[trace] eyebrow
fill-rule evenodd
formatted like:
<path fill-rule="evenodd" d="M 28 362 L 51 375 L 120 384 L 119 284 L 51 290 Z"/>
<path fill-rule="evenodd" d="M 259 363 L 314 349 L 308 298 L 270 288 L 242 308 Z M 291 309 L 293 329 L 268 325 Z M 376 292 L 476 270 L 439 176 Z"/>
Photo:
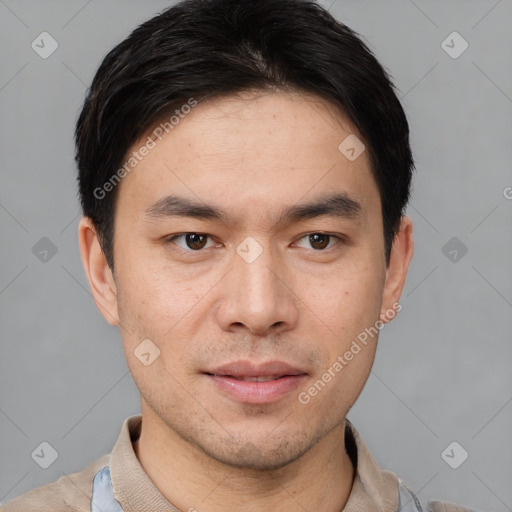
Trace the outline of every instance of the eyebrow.
<path fill-rule="evenodd" d="M 321 216 L 326 216 L 351 220 L 356 220 L 360 218 L 363 212 L 361 203 L 346 193 L 339 193 L 332 195 L 323 196 L 311 202 L 292 205 L 281 210 L 273 221 L 276 226 L 287 225 Z M 146 221 L 157 220 L 174 216 L 195 218 L 201 220 L 214 220 L 228 223 L 233 221 L 232 216 L 222 208 L 202 203 L 183 197 L 171 194 L 159 200 L 146 209 L 144 217 Z"/>

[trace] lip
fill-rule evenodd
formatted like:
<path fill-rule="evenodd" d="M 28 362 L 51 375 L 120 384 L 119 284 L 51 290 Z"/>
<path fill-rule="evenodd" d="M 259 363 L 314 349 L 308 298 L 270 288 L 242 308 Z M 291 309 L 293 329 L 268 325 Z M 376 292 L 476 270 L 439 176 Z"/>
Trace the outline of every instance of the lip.
<path fill-rule="evenodd" d="M 266 404 L 276 402 L 297 388 L 307 376 L 306 372 L 284 362 L 280 361 L 271 361 L 256 365 L 248 361 L 236 361 L 204 372 L 217 389 L 240 402 L 250 404 Z M 262 381 L 246 380 L 241 379 L 254 379 L 258 377 L 275 377 L 275 380 Z"/>

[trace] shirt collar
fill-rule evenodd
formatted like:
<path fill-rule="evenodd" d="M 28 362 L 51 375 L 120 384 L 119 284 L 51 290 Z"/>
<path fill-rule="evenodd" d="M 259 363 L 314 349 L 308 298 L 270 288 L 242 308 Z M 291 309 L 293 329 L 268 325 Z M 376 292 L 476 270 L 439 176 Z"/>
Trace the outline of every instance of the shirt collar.
<path fill-rule="evenodd" d="M 124 512 L 137 512 L 141 510 L 151 510 L 155 512 L 180 512 L 157 489 L 139 462 L 133 448 L 132 444 L 140 435 L 142 416 L 138 415 L 126 418 L 122 426 L 119 437 L 111 453 L 110 466 L 110 472 L 114 497 L 122 505 Z M 399 507 L 399 480 L 393 473 L 381 470 L 369 452 L 361 437 L 353 425 L 347 419 L 345 431 L 345 445 L 348 453 L 356 469 L 352 489 L 345 507 L 342 512 L 396 512 Z"/>
<path fill-rule="evenodd" d="M 382 470 L 369 452 L 359 433 L 349 420 L 346 420 L 345 437 L 345 446 L 356 468 L 352 489 L 343 512 L 359 512 L 363 510 L 367 512 L 394 512 L 399 509 L 398 486 L 398 479 L 396 475 L 388 471 Z"/>
<path fill-rule="evenodd" d="M 142 415 L 136 415 L 126 418 L 122 426 L 120 435 L 111 453 L 110 471 L 114 496 L 121 504 L 124 512 L 138 512 L 142 510 L 150 510 L 154 512 L 181 512 L 172 505 L 160 492 L 153 483 L 138 460 L 132 444 L 140 435 L 142 419 Z"/>

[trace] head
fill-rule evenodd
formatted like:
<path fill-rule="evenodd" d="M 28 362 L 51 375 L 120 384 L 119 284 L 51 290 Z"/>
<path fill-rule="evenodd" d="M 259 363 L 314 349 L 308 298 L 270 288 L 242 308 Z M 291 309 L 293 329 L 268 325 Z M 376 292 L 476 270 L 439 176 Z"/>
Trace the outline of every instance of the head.
<path fill-rule="evenodd" d="M 144 23 L 107 55 L 96 74 L 77 123 L 76 137 L 80 195 L 84 216 L 78 228 L 82 259 L 98 307 L 109 322 L 120 327 L 127 363 L 141 395 L 142 411 L 206 454 L 226 464 L 258 468 L 281 467 L 300 457 L 340 424 L 362 390 L 371 370 L 380 326 L 395 315 L 412 252 L 412 226 L 405 214 L 413 166 L 406 118 L 386 72 L 358 36 L 315 3 L 299 0 L 225 1 L 188 0 Z M 282 393 L 264 398 L 265 384 L 258 399 L 229 391 L 230 381 L 212 376 L 228 362 L 241 369 L 240 361 L 255 366 L 268 363 L 265 372 L 285 372 L 275 361 L 290 364 L 297 378 L 286 379 Z"/>

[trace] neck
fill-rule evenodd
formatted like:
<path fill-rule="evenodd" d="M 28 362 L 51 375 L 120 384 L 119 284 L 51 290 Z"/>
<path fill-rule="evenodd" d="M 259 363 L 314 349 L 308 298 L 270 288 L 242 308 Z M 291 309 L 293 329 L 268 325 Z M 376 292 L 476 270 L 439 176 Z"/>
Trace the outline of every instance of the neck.
<path fill-rule="evenodd" d="M 143 412 L 143 419 L 140 437 L 134 443 L 135 453 L 143 468 L 163 496 L 176 507 L 183 511 L 218 512 L 254 512 L 264 510 L 278 510 L 282 512 L 303 512 L 307 510 L 321 510 L 327 512 L 339 512 L 344 508 L 350 493 L 354 476 L 354 468 L 345 448 L 344 441 L 345 422 L 334 429 L 297 460 L 280 469 L 270 470 L 259 470 L 229 466 L 213 459 L 196 447 L 185 441 L 166 425 Z"/>

